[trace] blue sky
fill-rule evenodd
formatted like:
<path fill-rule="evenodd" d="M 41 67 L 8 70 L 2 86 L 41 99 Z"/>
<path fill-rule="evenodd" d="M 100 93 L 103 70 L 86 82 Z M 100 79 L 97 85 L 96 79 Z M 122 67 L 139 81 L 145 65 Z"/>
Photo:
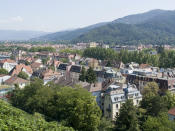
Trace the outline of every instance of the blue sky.
<path fill-rule="evenodd" d="M 0 29 L 26 30 L 48 31 L 52 32 L 57 31 L 68 29 L 72 29 L 82 27 L 101 22 L 110 21 L 131 14 L 141 13 L 147 11 L 154 9 L 158 9 L 175 10 L 175 0 L 0 0 Z"/>

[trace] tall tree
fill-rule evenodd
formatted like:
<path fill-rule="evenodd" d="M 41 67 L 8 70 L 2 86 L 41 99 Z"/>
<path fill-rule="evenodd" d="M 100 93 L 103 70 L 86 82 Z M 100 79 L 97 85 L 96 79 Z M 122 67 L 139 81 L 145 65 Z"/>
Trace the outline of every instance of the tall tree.
<path fill-rule="evenodd" d="M 81 72 L 80 73 L 79 80 L 83 82 L 86 80 L 86 71 L 84 66 L 83 65 Z"/>
<path fill-rule="evenodd" d="M 93 67 L 89 67 L 88 71 L 87 69 L 86 77 L 86 81 L 91 84 L 95 82 L 96 80 L 96 75 L 93 69 L 91 68 Z"/>
<path fill-rule="evenodd" d="M 141 130 L 139 128 L 138 119 L 136 113 L 136 108 L 133 104 L 133 101 L 131 100 L 127 100 L 126 103 L 123 104 L 120 110 L 120 114 L 116 117 L 116 121 L 115 126 L 116 124 L 115 131 L 137 131 Z"/>

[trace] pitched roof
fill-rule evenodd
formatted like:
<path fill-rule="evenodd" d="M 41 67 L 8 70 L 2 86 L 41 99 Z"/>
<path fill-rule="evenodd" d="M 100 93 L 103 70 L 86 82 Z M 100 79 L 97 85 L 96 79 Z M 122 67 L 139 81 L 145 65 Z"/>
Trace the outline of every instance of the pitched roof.
<path fill-rule="evenodd" d="M 30 82 L 26 80 L 18 77 L 17 76 L 13 76 L 11 77 L 4 82 L 4 83 L 8 85 L 17 84 L 23 83 L 27 83 Z"/>
<path fill-rule="evenodd" d="M 70 69 L 70 72 L 74 72 L 79 73 L 81 72 L 81 66 L 76 65 L 72 65 Z"/>
<path fill-rule="evenodd" d="M 47 70 L 42 73 L 43 79 L 49 78 L 51 76 L 58 76 L 59 74 L 59 73 L 54 71 L 50 69 Z"/>
<path fill-rule="evenodd" d="M 38 68 L 43 64 L 35 62 L 31 64 L 31 68 Z"/>
<path fill-rule="evenodd" d="M 84 87 L 82 87 L 86 89 L 90 92 L 95 92 L 103 90 L 102 89 L 102 84 L 101 83 L 97 83 L 95 84 L 90 84 Z"/>
<path fill-rule="evenodd" d="M 3 59 L 5 60 L 0 60 L 0 63 L 4 63 L 3 64 L 6 62 L 11 63 L 17 63 L 13 60 L 9 59 Z"/>
<path fill-rule="evenodd" d="M 139 67 L 143 69 L 145 68 L 149 68 L 152 67 L 148 64 L 141 64 Z"/>
<path fill-rule="evenodd" d="M 32 66 L 27 66 L 23 64 L 18 64 L 20 65 L 16 65 L 12 70 L 10 73 L 12 75 L 17 75 L 23 70 L 21 69 L 26 69 L 28 73 L 32 74 L 33 72 L 32 68 L 30 67 Z"/>
<path fill-rule="evenodd" d="M 62 70 L 66 70 L 66 69 L 68 65 L 69 64 L 60 64 L 58 68 L 58 69 Z"/>
<path fill-rule="evenodd" d="M 175 117 L 175 107 L 171 109 L 168 111 L 168 114 L 174 115 Z"/>

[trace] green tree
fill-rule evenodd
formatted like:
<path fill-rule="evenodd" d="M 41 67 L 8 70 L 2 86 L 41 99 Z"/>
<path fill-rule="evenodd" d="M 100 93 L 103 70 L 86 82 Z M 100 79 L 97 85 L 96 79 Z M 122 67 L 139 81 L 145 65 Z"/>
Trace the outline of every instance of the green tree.
<path fill-rule="evenodd" d="M 42 59 L 43 66 L 44 65 L 46 65 L 49 60 L 49 57 Z"/>
<path fill-rule="evenodd" d="M 27 131 L 25 130 L 31 131 L 35 131 L 40 130 L 40 131 L 44 130 L 59 131 L 73 131 L 73 128 L 65 127 L 61 125 L 54 121 L 50 122 L 46 122 L 43 116 L 44 115 L 42 115 L 38 113 L 33 114 L 35 115 L 31 115 L 23 111 L 12 106 L 4 101 L 0 100 L 0 130 L 5 131 Z"/>
<path fill-rule="evenodd" d="M 26 80 L 29 78 L 28 74 L 22 71 L 18 74 L 18 78 L 19 77 L 23 79 L 27 79 Z"/>
<path fill-rule="evenodd" d="M 145 121 L 143 127 L 144 131 L 171 131 L 175 130 L 175 124 L 174 122 L 169 120 L 168 117 L 167 113 L 163 113 L 161 114 L 157 117 L 148 116 L 147 120 Z"/>
<path fill-rule="evenodd" d="M 139 128 L 138 120 L 136 112 L 136 108 L 133 104 L 133 101 L 131 100 L 127 100 L 126 103 L 123 104 L 120 110 L 120 114 L 116 117 L 116 121 L 115 126 L 116 124 L 115 130 L 118 131 L 137 131 L 141 130 Z"/>
<path fill-rule="evenodd" d="M 82 88 L 61 87 L 56 85 L 53 83 L 51 83 L 44 85 L 42 81 L 36 79 L 36 80 L 32 81 L 30 85 L 27 86 L 23 89 L 16 89 L 12 92 L 12 96 L 10 100 L 12 104 L 13 105 L 22 109 L 30 113 L 38 112 L 44 115 L 50 121 L 56 120 L 59 121 L 65 125 L 68 126 L 72 127 L 77 130 L 88 131 L 96 131 L 99 126 L 100 122 L 101 115 L 101 111 L 96 102 L 96 101 L 95 97 L 91 95 L 88 91 Z"/>
<path fill-rule="evenodd" d="M 79 76 L 79 80 L 84 82 L 86 79 L 86 71 L 84 66 L 83 66 Z"/>
<path fill-rule="evenodd" d="M 112 131 L 114 127 L 114 125 L 111 120 L 108 120 L 105 118 L 103 116 L 100 122 L 100 124 L 98 128 L 99 131 Z"/>
<path fill-rule="evenodd" d="M 143 96 L 152 95 L 158 95 L 159 87 L 157 83 L 153 82 L 149 82 L 144 86 L 143 93 L 142 92 Z"/>
<path fill-rule="evenodd" d="M 0 68 L 0 75 L 4 74 L 5 75 L 9 74 L 8 73 L 8 71 L 6 69 Z"/>
<path fill-rule="evenodd" d="M 93 67 L 89 67 L 88 71 L 87 69 L 86 77 L 86 81 L 91 84 L 94 83 L 95 83 L 96 79 L 96 75 L 93 69 L 91 68 Z"/>

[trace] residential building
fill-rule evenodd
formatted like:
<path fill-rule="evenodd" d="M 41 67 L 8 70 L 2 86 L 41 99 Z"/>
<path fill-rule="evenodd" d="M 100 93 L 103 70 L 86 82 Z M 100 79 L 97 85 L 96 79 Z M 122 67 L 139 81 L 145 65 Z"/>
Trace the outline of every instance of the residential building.
<path fill-rule="evenodd" d="M 18 77 L 17 76 L 13 76 L 11 77 L 4 82 L 5 85 L 8 85 L 12 87 L 15 87 L 15 84 L 19 85 L 19 88 L 24 88 L 28 83 L 29 85 L 29 81 Z"/>
<path fill-rule="evenodd" d="M 125 87 L 119 86 L 115 84 L 111 85 L 110 85 L 106 91 L 102 95 L 102 97 L 104 101 L 104 107 L 103 105 L 104 109 L 103 110 L 104 116 L 113 120 L 115 120 L 117 114 L 118 116 L 120 109 L 121 108 L 123 103 L 125 103 L 127 99 L 129 99 L 133 100 L 133 104 L 136 106 L 139 105 L 140 101 L 142 100 L 142 96 L 140 92 L 141 91 L 138 91 L 135 85 L 131 85 L 129 84 Z"/>
<path fill-rule="evenodd" d="M 29 77 L 31 77 L 33 72 L 33 71 L 30 65 L 27 65 L 29 66 L 22 64 L 18 64 L 20 65 L 17 65 L 11 70 L 9 74 L 13 76 L 16 75 L 16 76 L 22 71 L 26 73 L 26 75 L 27 73 Z"/>
<path fill-rule="evenodd" d="M 11 77 L 12 76 L 6 75 L 0 75 L 0 84 L 1 86 L 4 82 L 5 81 Z"/>
<path fill-rule="evenodd" d="M 7 70 L 9 73 L 17 64 L 14 60 L 8 59 L 3 59 L 5 60 L 1 60 L 0 63 L 0 67 Z"/>
<path fill-rule="evenodd" d="M 169 120 L 170 120 L 174 121 L 175 119 L 175 108 L 173 108 L 168 111 L 168 116 Z"/>

